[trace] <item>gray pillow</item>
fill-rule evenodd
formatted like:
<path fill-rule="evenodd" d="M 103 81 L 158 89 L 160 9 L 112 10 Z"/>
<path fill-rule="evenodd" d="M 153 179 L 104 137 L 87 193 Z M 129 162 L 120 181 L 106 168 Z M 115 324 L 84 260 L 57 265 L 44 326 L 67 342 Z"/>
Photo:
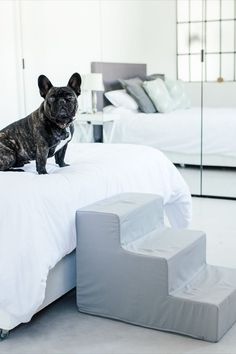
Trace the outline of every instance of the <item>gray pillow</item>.
<path fill-rule="evenodd" d="M 152 80 L 146 81 L 143 84 L 144 89 L 152 100 L 158 112 L 165 113 L 169 112 L 173 110 L 174 110 L 174 102 L 170 95 L 166 86 L 164 83 L 164 81 L 158 78 L 156 80 Z"/>
<path fill-rule="evenodd" d="M 142 87 L 143 81 L 144 80 L 142 80 L 138 77 L 133 77 L 135 78 L 125 79 L 119 79 L 118 81 L 121 83 L 122 87 L 126 89 L 127 86 L 130 85 L 140 85 L 138 86 Z"/>
<path fill-rule="evenodd" d="M 142 86 L 143 81 L 140 78 L 136 77 L 137 78 L 133 78 L 125 80 L 120 79 L 119 82 L 121 83 L 122 87 L 126 89 L 127 92 L 137 103 L 141 112 L 148 113 L 155 113 L 157 112 L 155 107 L 151 100 L 146 93 Z"/>
<path fill-rule="evenodd" d="M 150 74 L 152 75 L 147 75 L 144 79 L 143 81 L 150 81 L 154 80 L 158 78 L 163 79 L 161 80 L 165 81 L 165 75 L 163 74 Z"/>

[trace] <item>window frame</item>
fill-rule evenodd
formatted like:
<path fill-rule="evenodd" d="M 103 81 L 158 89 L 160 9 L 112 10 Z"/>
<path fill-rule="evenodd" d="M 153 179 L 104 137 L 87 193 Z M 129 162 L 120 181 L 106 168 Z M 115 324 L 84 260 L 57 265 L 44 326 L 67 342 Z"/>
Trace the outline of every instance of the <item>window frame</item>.
<path fill-rule="evenodd" d="M 177 79 L 182 79 L 179 75 L 179 57 L 183 56 L 188 57 L 188 80 L 183 80 L 186 82 L 215 82 L 220 81 L 222 77 L 222 55 L 228 54 L 233 55 L 233 79 L 223 79 L 224 82 L 236 82 L 236 0 L 233 1 L 234 7 L 234 13 L 232 18 L 222 18 L 222 4 L 223 0 L 219 0 L 219 19 L 207 19 L 207 2 L 212 0 L 202 0 L 202 16 L 201 20 L 191 20 L 191 3 L 196 0 L 187 0 L 188 6 L 188 21 L 179 21 L 178 14 L 178 2 L 182 0 L 177 0 L 176 3 L 176 65 Z M 207 51 L 207 23 L 219 23 L 219 51 Z M 233 22 L 233 51 L 226 51 L 222 50 L 222 24 L 230 21 Z M 201 24 L 202 31 L 201 44 L 201 51 L 197 53 L 191 51 L 190 43 L 191 29 L 191 23 Z M 214 80 L 207 80 L 207 55 L 217 55 L 219 59 L 219 68 L 218 77 Z M 188 53 L 179 53 L 179 25 L 183 24 L 188 24 Z M 191 80 L 191 56 L 195 55 L 199 55 L 201 60 L 203 60 L 201 68 L 201 80 Z"/>

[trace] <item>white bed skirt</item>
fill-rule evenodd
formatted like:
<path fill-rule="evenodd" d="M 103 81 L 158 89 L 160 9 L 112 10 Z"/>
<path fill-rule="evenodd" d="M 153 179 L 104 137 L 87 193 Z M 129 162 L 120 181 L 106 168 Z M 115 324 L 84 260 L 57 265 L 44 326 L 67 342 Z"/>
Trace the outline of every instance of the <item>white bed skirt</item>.
<path fill-rule="evenodd" d="M 43 309 L 50 304 L 71 290 L 76 287 L 76 268 L 75 264 L 76 260 L 75 255 L 75 251 L 74 251 L 64 257 L 49 271 L 45 293 L 45 297 L 43 302 L 36 312 L 36 313 Z M 22 323 L 18 321 L 8 313 L 0 309 L 0 318 L 1 328 L 5 330 L 10 330 Z"/>

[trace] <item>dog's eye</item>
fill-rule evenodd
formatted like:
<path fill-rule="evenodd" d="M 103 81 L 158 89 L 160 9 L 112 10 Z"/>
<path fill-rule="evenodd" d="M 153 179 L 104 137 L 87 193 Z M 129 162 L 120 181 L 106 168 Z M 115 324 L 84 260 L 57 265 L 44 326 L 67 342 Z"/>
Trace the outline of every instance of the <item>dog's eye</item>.
<path fill-rule="evenodd" d="M 48 98 L 48 101 L 52 103 L 53 102 L 55 101 L 55 97 L 52 96 Z"/>
<path fill-rule="evenodd" d="M 69 100 L 74 101 L 75 99 L 75 97 L 73 96 L 67 96 L 66 98 Z"/>

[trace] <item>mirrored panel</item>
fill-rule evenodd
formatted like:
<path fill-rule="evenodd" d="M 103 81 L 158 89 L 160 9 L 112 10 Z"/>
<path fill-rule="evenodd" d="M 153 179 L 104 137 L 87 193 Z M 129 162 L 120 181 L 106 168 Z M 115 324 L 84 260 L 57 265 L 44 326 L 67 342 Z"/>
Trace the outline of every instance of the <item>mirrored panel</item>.
<path fill-rule="evenodd" d="M 189 18 L 185 20 L 186 22 L 185 36 L 187 37 L 188 51 L 187 55 L 181 55 L 181 48 L 184 37 L 182 34 L 182 38 L 178 37 L 177 48 L 177 61 L 178 69 L 177 78 L 183 81 L 186 92 L 191 102 L 188 109 L 180 111 L 182 122 L 182 131 L 179 131 L 179 136 L 182 140 L 185 153 L 182 164 L 179 169 L 181 173 L 190 186 L 191 193 L 194 194 L 200 195 L 201 191 L 201 107 L 201 84 L 203 68 L 201 57 L 201 52 L 203 40 L 203 25 L 202 23 L 203 9 L 204 2 L 200 0 L 194 1 L 189 1 L 188 5 L 183 3 L 182 0 L 177 0 L 177 34 L 184 22 L 179 15 L 178 7 L 188 7 Z"/>
<path fill-rule="evenodd" d="M 203 123 L 202 156 L 202 194 L 209 196 L 217 196 L 231 198 L 236 198 L 235 177 L 236 179 L 236 125 L 235 127 L 236 108 L 235 91 L 236 93 L 235 72 L 235 2 L 230 0 L 219 1 L 212 1 L 206 0 L 206 37 L 205 72 L 203 86 L 203 114 L 202 119 Z"/>
<path fill-rule="evenodd" d="M 112 128 L 112 143 L 130 143 L 148 145 L 163 152 L 177 167 L 189 185 L 192 194 L 200 194 L 201 176 L 200 172 L 201 156 L 201 84 L 202 68 L 201 59 L 202 25 L 201 20 L 203 5 L 201 0 L 192 3 L 188 0 L 165 0 L 153 1 L 115 0 L 111 1 L 101 0 L 102 61 L 92 63 L 92 72 L 102 72 L 104 81 L 105 92 L 99 94 L 99 109 L 103 109 L 107 116 L 112 114 L 120 119 L 115 120 L 115 129 Z M 118 101 L 118 91 L 128 94 L 131 100 L 125 102 Z M 145 101 L 141 101 L 145 95 Z M 193 23 L 188 22 L 192 19 Z"/>
<path fill-rule="evenodd" d="M 226 82 L 228 81 L 219 82 L 215 81 L 210 83 L 204 82 L 204 97 L 203 120 L 203 145 L 202 149 L 203 155 L 202 161 L 203 165 L 202 182 L 202 195 L 217 196 L 235 198 L 236 196 L 235 180 L 236 176 L 236 159 L 235 118 L 236 114 L 235 93 L 236 86 L 234 82 Z"/>

